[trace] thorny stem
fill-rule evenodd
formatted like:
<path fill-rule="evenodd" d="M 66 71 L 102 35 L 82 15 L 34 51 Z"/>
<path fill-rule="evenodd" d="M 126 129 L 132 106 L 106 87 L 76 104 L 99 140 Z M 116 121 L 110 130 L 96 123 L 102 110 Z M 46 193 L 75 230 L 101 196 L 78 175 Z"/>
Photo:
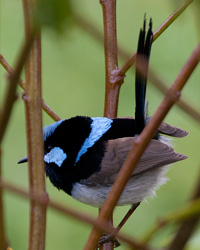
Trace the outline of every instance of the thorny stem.
<path fill-rule="evenodd" d="M 63 214 L 71 217 L 79 221 L 95 226 L 99 228 L 103 231 L 111 234 L 113 232 L 113 228 L 108 225 L 108 224 L 102 221 L 97 222 L 94 218 L 89 215 L 79 212 L 81 211 L 77 211 L 73 208 L 70 208 L 67 206 L 59 203 L 51 199 L 49 201 L 48 196 L 42 196 L 37 194 L 29 193 L 23 189 L 18 187 L 7 181 L 0 179 L 0 187 L 8 191 L 16 194 L 24 198 L 26 198 L 30 200 L 34 200 L 38 203 L 42 205 L 47 206 L 48 204 L 48 208 L 52 209 L 59 212 Z M 124 234 L 120 233 L 119 235 L 118 233 L 118 238 L 127 243 L 130 247 L 134 247 L 138 249 L 145 250 L 150 250 L 150 248 L 144 244 L 141 243 L 136 240 L 133 240 L 133 237 L 129 237 Z"/>
<path fill-rule="evenodd" d="M 159 107 L 141 134 L 134 143 L 132 148 L 127 157 L 120 171 L 106 200 L 98 217 L 97 222 L 99 219 L 103 220 L 107 220 L 112 212 L 120 196 L 136 165 L 142 155 L 144 151 L 151 139 L 155 134 L 158 128 L 165 117 L 175 102 L 180 98 L 180 94 L 182 89 L 195 68 L 200 60 L 200 44 L 198 44 L 184 66 L 170 89 Z M 98 241 L 101 234 L 101 231 L 96 228 L 93 228 L 86 245 L 84 249 L 93 250 L 96 246 Z"/>
<path fill-rule="evenodd" d="M 44 156 L 43 140 L 42 127 L 42 114 L 41 91 L 41 37 L 39 31 L 34 37 L 33 45 L 26 63 L 25 73 L 26 77 L 25 94 L 26 92 L 25 98 L 24 96 L 26 111 L 26 120 L 27 134 L 29 174 L 29 190 L 31 194 L 37 194 L 43 196 L 47 196 L 45 189 L 44 162 L 43 158 Z M 46 204 L 44 205 L 39 204 L 34 200 L 30 200 L 30 214 L 29 237 L 29 243 L 28 250 L 44 250 L 45 248 L 46 217 Z M 33 14 L 33 8 L 36 0 L 23 0 L 24 13 L 25 19 L 25 29 L 26 39 L 29 39 L 29 37 L 32 32 L 33 26 L 33 22 L 32 18 Z"/>
<path fill-rule="evenodd" d="M 55 121 L 59 121 L 60 119 L 61 118 L 57 115 L 55 113 L 45 102 L 42 98 L 42 106 L 44 111 Z M 12 77 L 14 73 L 14 69 L 10 66 L 3 56 L 4 55 L 0 54 L 0 63 L 9 74 Z M 25 82 L 20 78 L 19 77 L 18 83 L 20 87 L 24 90 L 25 88 Z"/>
<path fill-rule="evenodd" d="M 3 190 L 1 186 L 0 187 L 0 249 L 5 250 L 7 249 L 8 245 L 6 238 L 5 226 L 4 219 L 3 201 Z M 2 179 L 1 166 L 2 155 L 1 152 L 1 147 L 0 150 L 0 180 Z"/>

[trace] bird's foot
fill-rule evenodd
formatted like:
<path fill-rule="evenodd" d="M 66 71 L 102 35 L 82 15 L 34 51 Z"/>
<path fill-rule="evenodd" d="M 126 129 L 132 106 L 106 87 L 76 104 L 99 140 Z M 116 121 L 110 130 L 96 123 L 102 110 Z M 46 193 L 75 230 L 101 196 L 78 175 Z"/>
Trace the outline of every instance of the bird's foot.
<path fill-rule="evenodd" d="M 110 242 L 113 242 L 114 246 L 114 248 L 116 248 L 121 245 L 115 237 L 111 234 L 109 234 L 103 233 L 98 243 L 97 249 L 99 249 L 102 244 Z"/>

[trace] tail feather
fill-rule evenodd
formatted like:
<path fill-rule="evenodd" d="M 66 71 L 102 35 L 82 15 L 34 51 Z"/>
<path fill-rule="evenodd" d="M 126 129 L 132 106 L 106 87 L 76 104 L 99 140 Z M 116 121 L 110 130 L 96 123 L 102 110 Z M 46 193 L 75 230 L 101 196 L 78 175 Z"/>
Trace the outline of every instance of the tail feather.
<path fill-rule="evenodd" d="M 149 59 L 151 48 L 153 38 L 152 25 L 152 19 L 150 19 L 148 31 L 146 36 L 146 19 L 144 19 L 144 22 L 143 29 L 140 30 L 138 45 L 137 51 L 136 68 L 135 90 L 136 105 L 135 112 L 135 117 L 137 133 L 140 134 L 144 128 L 145 126 L 145 104 L 146 92 L 147 76 Z M 141 65 L 142 64 L 143 69 L 141 73 L 140 71 Z"/>

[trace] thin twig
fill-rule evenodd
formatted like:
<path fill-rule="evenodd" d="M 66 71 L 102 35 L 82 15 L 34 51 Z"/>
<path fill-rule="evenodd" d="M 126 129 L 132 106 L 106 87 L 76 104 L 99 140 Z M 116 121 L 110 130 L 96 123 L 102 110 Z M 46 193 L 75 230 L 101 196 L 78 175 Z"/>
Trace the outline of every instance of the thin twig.
<path fill-rule="evenodd" d="M 200 115 L 199 111 L 194 108 L 191 104 L 184 99 L 182 98 L 180 98 L 176 104 L 177 104 L 177 106 L 181 108 L 185 113 L 196 121 L 200 123 Z M 150 67 L 149 71 L 148 78 L 153 85 L 154 86 L 158 89 L 161 93 L 166 94 L 168 90 L 167 84 L 162 81 L 164 80 L 159 79 L 153 71 L 154 70 Z"/>
<path fill-rule="evenodd" d="M 99 228 L 103 231 L 111 234 L 113 232 L 113 228 L 111 227 L 106 223 L 101 221 L 97 222 L 96 219 L 89 215 L 79 211 L 77 211 L 73 208 L 71 208 L 67 206 L 57 202 L 55 200 L 49 199 L 47 195 L 41 195 L 30 193 L 29 193 L 23 188 L 18 187 L 15 185 L 7 181 L 0 179 L 0 187 L 4 189 L 9 192 L 13 193 L 27 199 L 36 201 L 38 203 L 56 211 L 68 216 L 69 216 L 77 220 Z M 119 235 L 118 233 L 118 238 L 126 243 L 131 247 L 134 247 L 138 249 L 145 250 L 150 250 L 150 248 L 144 244 L 138 241 L 133 239 L 133 237 L 130 237 L 124 234 L 120 233 Z"/>
<path fill-rule="evenodd" d="M 42 98 L 42 106 L 44 111 L 55 121 L 59 121 L 60 119 L 60 117 L 56 114 L 55 113 L 45 102 Z M 9 75 L 13 76 L 14 72 L 14 70 L 8 63 L 5 59 L 1 53 L 0 55 L 0 63 L 9 74 Z M 18 83 L 20 87 L 24 90 L 25 88 L 25 82 L 20 78 L 19 77 Z"/>
<path fill-rule="evenodd" d="M 4 216 L 3 199 L 3 191 L 1 185 L 0 187 L 0 249 L 5 250 L 7 249 L 8 245 L 6 237 L 5 224 L 4 220 Z M 1 148 L 0 149 L 0 181 L 2 177 L 1 168 L 2 157 Z"/>
<path fill-rule="evenodd" d="M 42 122 L 42 114 L 41 91 L 41 39 L 40 32 L 38 32 L 34 37 L 33 45 L 28 58 L 26 62 L 26 66 L 25 70 L 26 80 L 25 91 L 26 95 L 24 96 L 26 111 L 26 120 L 27 134 L 29 175 L 29 187 L 30 193 L 41 195 L 46 195 L 45 187 L 44 164 L 44 147 L 43 143 Z M 29 243 L 28 250 L 45 250 L 46 220 L 46 205 L 39 204 L 32 199 L 30 202 L 30 212 L 29 235 Z M 25 21 L 25 29 L 26 39 L 28 40 L 31 33 L 33 29 L 33 10 L 36 0 L 23 0 L 24 13 Z"/>
<path fill-rule="evenodd" d="M 154 41 L 169 27 L 183 12 L 193 1 L 194 0 L 185 0 L 184 3 L 181 4 L 166 20 L 154 33 L 153 39 Z"/>
<path fill-rule="evenodd" d="M 18 81 L 25 62 L 31 48 L 33 41 L 34 34 L 32 32 L 29 37 L 26 41 L 22 48 L 22 49 L 16 63 L 16 68 L 15 72 L 11 78 L 9 80 L 9 84 L 8 84 L 3 105 L 2 104 L 3 108 L 0 111 L 0 142 L 1 144 L 10 116 L 12 111 L 13 105 L 16 99 L 16 90 Z"/>
<path fill-rule="evenodd" d="M 169 90 L 166 96 L 157 110 L 141 134 L 134 143 L 132 148 L 127 157 L 121 169 L 119 174 L 116 179 L 110 192 L 109 193 L 100 213 L 97 220 L 101 219 L 106 220 L 112 212 L 120 196 L 136 165 L 142 155 L 144 151 L 151 139 L 155 134 L 158 128 L 165 117 L 175 102 L 179 99 L 181 91 L 190 76 L 200 60 L 200 44 L 198 44 L 179 74 L 172 86 Z M 84 249 L 91 250 L 95 248 L 101 234 L 101 231 L 93 228 Z"/>
<path fill-rule="evenodd" d="M 186 0 L 186 1 L 178 7 L 164 22 L 154 33 L 153 37 L 153 41 L 154 41 L 170 26 L 178 17 L 193 1 L 194 0 Z M 134 63 L 136 58 L 136 51 L 125 63 L 125 64 L 120 67 L 118 71 L 119 75 L 124 76 L 125 74 Z"/>
<path fill-rule="evenodd" d="M 155 36 L 154 40 L 158 38 L 166 28 L 170 26 L 173 22 L 192 2 L 192 0 L 189 0 L 180 5 L 177 10 L 170 15 L 158 29 L 154 32 L 154 36 Z M 76 14 L 75 17 L 78 25 L 83 28 L 84 31 L 86 31 L 99 42 L 103 45 L 103 35 L 94 25 L 83 18 L 80 15 Z M 200 113 L 188 102 L 184 99 L 182 98 L 175 104 L 179 107 L 189 116 L 193 118 L 195 120 L 199 122 L 200 122 Z M 167 86 L 163 81 L 159 80 L 153 72 L 152 68 L 150 68 L 149 71 L 149 80 L 150 78 L 152 84 L 160 91 L 164 94 L 166 94 L 168 90 Z M 118 50 L 118 54 L 120 58 L 126 59 L 130 56 L 129 55 L 125 50 L 122 50 L 119 46 Z M 136 54 L 135 52 L 130 58 L 134 57 L 133 64 L 136 57 L 135 58 Z M 125 65 L 121 67 L 125 67 Z M 119 72 L 120 74 L 120 69 Z"/>

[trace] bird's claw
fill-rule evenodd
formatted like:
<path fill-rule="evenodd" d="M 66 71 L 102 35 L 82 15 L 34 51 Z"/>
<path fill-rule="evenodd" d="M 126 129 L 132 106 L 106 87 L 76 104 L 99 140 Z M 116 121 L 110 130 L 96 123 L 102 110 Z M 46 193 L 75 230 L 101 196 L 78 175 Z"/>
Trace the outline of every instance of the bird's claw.
<path fill-rule="evenodd" d="M 121 245 L 115 237 L 110 234 L 109 235 L 104 233 L 103 233 L 101 238 L 100 239 L 98 243 L 97 249 L 99 249 L 102 244 L 110 242 L 113 242 L 114 246 L 114 248 L 116 248 Z"/>

